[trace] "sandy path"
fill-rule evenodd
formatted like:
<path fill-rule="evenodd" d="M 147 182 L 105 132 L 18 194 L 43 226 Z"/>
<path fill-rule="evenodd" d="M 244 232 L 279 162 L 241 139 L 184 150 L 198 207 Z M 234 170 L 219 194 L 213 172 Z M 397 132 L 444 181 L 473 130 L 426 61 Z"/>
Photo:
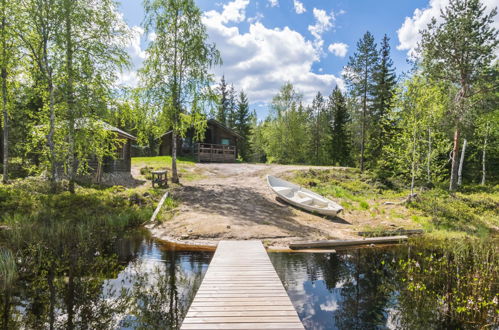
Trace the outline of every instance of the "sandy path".
<path fill-rule="evenodd" d="M 151 229 L 154 235 L 160 238 L 168 240 L 178 240 L 217 241 L 223 239 L 260 239 L 271 245 L 285 246 L 288 242 L 306 239 L 324 239 L 345 238 L 354 237 L 353 227 L 351 223 L 339 217 L 333 219 L 316 216 L 296 209 L 288 205 L 279 203 L 266 184 L 265 176 L 269 174 L 280 176 L 289 171 L 311 168 L 308 166 L 296 166 L 253 164 L 197 164 L 195 171 L 204 173 L 204 179 L 197 181 L 184 183 L 183 187 L 175 190 L 174 195 L 181 201 L 181 205 L 175 217 L 159 226 Z"/>

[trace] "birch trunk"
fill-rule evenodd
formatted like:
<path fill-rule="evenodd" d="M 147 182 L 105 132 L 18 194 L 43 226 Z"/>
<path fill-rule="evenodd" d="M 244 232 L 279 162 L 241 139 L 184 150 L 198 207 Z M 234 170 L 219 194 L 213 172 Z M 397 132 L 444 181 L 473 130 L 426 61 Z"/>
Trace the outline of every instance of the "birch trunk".
<path fill-rule="evenodd" d="M 428 145 L 427 164 L 427 183 L 431 183 L 431 156 L 432 148 L 431 131 L 431 127 L 428 127 Z"/>
<path fill-rule="evenodd" d="M 367 95 L 368 83 L 367 81 L 368 77 L 367 62 L 366 64 L 364 82 L 364 88 L 363 103 L 361 129 L 361 148 L 360 169 L 362 173 L 364 170 L 365 164 L 364 166 L 365 160 L 365 135 L 366 125 L 365 120 L 366 122 L 367 102 Z"/>
<path fill-rule="evenodd" d="M 462 173 L 464 161 L 466 147 L 467 145 L 467 141 L 468 140 L 464 139 L 463 144 L 459 166 L 458 173 L 458 183 L 457 181 L 458 186 L 461 186 L 462 184 Z"/>
<path fill-rule="evenodd" d="M 67 81 L 67 92 L 66 96 L 68 116 L 69 132 L 68 138 L 69 146 L 69 155 L 68 159 L 69 163 L 68 169 L 69 179 L 69 191 L 74 194 L 75 190 L 75 178 L 77 167 L 77 163 L 75 157 L 75 125 L 74 106 L 73 83 L 73 54 L 72 31 L 72 21 L 71 14 L 72 16 L 71 0 L 66 0 L 66 14 L 66 23 L 65 30 L 66 34 L 65 38 L 66 46 L 66 59 Z"/>
<path fill-rule="evenodd" d="M 47 142 L 49 147 L 50 159 L 50 169 L 51 173 L 50 178 L 52 188 L 51 188 L 54 193 L 56 189 L 57 173 L 57 166 L 55 148 L 54 138 L 55 132 L 55 102 L 54 89 L 53 84 L 51 76 L 48 83 L 49 103 L 50 120 L 49 125 L 49 132 L 47 136 Z"/>
<path fill-rule="evenodd" d="M 179 183 L 179 180 L 177 170 L 177 165 L 176 161 L 177 155 L 177 134 L 175 130 L 173 130 L 172 133 L 172 183 Z"/>
<path fill-rule="evenodd" d="M 2 101 L 3 123 L 4 121 L 3 130 L 3 183 L 6 184 L 9 178 L 8 166 L 9 154 L 9 121 L 8 112 L 7 105 L 8 107 L 7 92 L 7 50 L 6 23 L 7 25 L 5 9 L 6 5 L 6 0 L 2 0 L 2 7 L 3 10 L 2 15 L 2 66 L 1 70 L 2 86 Z"/>
<path fill-rule="evenodd" d="M 413 139 L 412 154 L 411 173 L 411 193 L 409 199 L 410 201 L 414 195 L 415 178 L 416 174 L 416 146 L 417 138 L 416 133 L 417 135 L 417 128 L 415 124 L 413 131 Z"/>
<path fill-rule="evenodd" d="M 489 129 L 489 125 L 487 124 L 484 140 L 482 151 L 482 174 L 481 185 L 485 185 L 486 183 L 486 154 L 488 139 Z"/>
<path fill-rule="evenodd" d="M 454 136 L 454 142 L 451 159 L 451 172 L 449 190 L 451 191 L 455 191 L 457 187 L 458 169 L 459 161 L 458 163 L 459 149 L 459 144 L 460 130 L 457 124 L 455 129 Z"/>

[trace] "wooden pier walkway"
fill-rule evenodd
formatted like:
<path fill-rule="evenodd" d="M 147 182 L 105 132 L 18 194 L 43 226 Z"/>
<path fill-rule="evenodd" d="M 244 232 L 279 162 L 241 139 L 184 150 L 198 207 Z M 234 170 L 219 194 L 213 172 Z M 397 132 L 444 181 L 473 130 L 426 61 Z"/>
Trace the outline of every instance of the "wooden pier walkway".
<path fill-rule="evenodd" d="M 218 246 L 200 287 L 183 322 L 181 329 L 304 329 L 302 324 L 261 242 L 257 241 L 221 241 Z"/>

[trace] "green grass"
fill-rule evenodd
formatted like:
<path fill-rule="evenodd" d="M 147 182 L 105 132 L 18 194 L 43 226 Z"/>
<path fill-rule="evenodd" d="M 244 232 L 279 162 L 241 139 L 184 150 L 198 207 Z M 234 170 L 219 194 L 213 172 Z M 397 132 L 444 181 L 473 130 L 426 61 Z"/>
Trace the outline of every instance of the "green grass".
<path fill-rule="evenodd" d="M 144 176 L 145 179 L 150 180 L 152 179 L 150 172 L 154 170 L 169 170 L 169 178 L 171 174 L 171 168 L 172 156 L 157 156 L 155 157 L 136 157 L 132 158 L 132 167 L 136 167 L 140 169 L 140 173 Z M 198 180 L 203 177 L 199 172 L 194 171 L 195 159 L 192 157 L 186 157 L 182 156 L 177 158 L 177 167 L 179 175 L 181 179 L 189 181 Z"/>
<path fill-rule="evenodd" d="M 442 188 L 436 188 L 419 191 L 417 198 L 408 203 L 397 205 L 385 211 L 383 207 L 383 201 L 401 202 L 409 195 L 409 190 L 402 188 L 393 188 L 384 184 L 368 173 L 361 174 L 357 169 L 341 169 L 296 171 L 289 180 L 327 197 L 335 199 L 348 211 L 360 211 L 369 212 L 370 216 L 374 216 L 373 212 L 378 212 L 393 220 L 410 217 L 413 222 L 432 234 L 436 238 L 473 236 L 478 237 L 485 237 L 497 232 L 499 225 L 499 186 L 485 186 L 469 185 L 461 188 L 459 192 L 451 193 Z"/>
<path fill-rule="evenodd" d="M 171 168 L 172 158 L 171 156 L 158 156 L 154 157 L 132 157 L 132 166 L 137 167 L 142 167 L 146 166 L 156 168 Z M 195 159 L 192 157 L 186 157 L 180 156 L 182 157 L 177 157 L 177 163 L 180 167 L 182 165 L 187 166 L 195 164 Z"/>

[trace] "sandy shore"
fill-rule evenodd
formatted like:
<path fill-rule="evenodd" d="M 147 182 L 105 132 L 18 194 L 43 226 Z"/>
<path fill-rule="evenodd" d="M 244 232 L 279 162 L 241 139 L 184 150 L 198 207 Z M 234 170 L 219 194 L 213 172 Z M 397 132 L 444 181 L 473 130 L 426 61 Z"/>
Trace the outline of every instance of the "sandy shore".
<path fill-rule="evenodd" d="M 196 244 L 200 246 L 214 246 L 218 240 L 233 240 L 260 239 L 268 246 L 287 247 L 289 242 L 306 240 L 345 239 L 357 237 L 356 232 L 366 224 L 399 227 L 404 223 L 388 223 L 381 217 L 373 216 L 367 212 L 351 212 L 341 213 L 337 218 L 325 218 L 307 213 L 277 201 L 274 194 L 268 187 L 265 180 L 267 174 L 283 176 L 295 170 L 306 170 L 312 166 L 296 166 L 257 164 L 196 164 L 192 170 L 203 174 L 203 179 L 185 183 L 172 193 L 181 203 L 174 217 L 158 226 L 150 226 L 149 228 L 154 236 L 160 239 L 181 244 Z"/>

